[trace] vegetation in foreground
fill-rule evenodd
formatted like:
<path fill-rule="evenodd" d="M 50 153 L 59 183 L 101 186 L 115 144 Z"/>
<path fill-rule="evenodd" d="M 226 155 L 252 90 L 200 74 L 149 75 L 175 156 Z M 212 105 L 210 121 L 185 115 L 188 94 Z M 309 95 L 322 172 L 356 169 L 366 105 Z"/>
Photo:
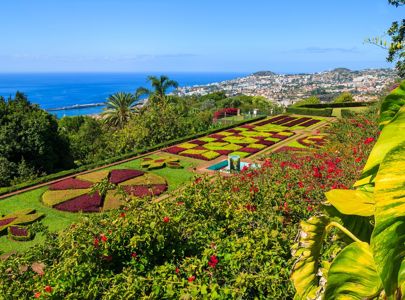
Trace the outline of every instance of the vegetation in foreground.
<path fill-rule="evenodd" d="M 176 199 L 159 203 L 133 199 L 120 211 L 114 212 L 107 216 L 93 216 L 84 218 L 60 234 L 50 233 L 46 236 L 46 244 L 35 247 L 25 254 L 12 256 L 0 263 L 0 281 L 2 294 L 11 299 L 20 298 L 78 299 L 179 298 L 186 299 L 196 297 L 252 299 L 256 298 L 289 299 L 294 295 L 294 289 L 288 278 L 294 262 L 290 252 L 291 242 L 297 234 L 299 220 L 324 211 L 320 204 L 324 201 L 324 192 L 331 189 L 350 187 L 356 180 L 377 136 L 375 113 L 331 124 L 329 144 L 319 152 L 293 153 L 287 152 L 263 158 L 261 170 L 245 170 L 240 174 L 227 178 L 198 178 L 177 195 Z"/>

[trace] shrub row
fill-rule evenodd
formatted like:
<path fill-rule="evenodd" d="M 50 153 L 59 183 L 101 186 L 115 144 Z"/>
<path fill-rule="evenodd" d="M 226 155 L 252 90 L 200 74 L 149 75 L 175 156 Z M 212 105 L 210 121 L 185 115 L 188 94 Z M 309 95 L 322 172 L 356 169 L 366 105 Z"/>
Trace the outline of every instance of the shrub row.
<path fill-rule="evenodd" d="M 330 103 L 312 104 L 308 104 L 300 106 L 302 108 L 318 108 L 316 109 L 325 108 L 336 108 L 355 107 L 363 107 L 370 106 L 376 104 L 376 102 L 346 102 L 344 103 Z"/>
<path fill-rule="evenodd" d="M 319 116 L 330 117 L 332 114 L 332 108 L 316 108 L 296 107 L 287 107 L 286 111 L 289 113 L 303 115 Z"/>
<path fill-rule="evenodd" d="M 223 126 L 219 128 L 212 129 L 192 135 L 176 139 L 147 148 L 142 149 L 129 153 L 118 156 L 105 160 L 95 163 L 82 166 L 74 169 L 66 170 L 59 172 L 40 177 L 34 180 L 16 185 L 13 186 L 0 188 L 0 196 L 9 193 L 33 186 L 39 184 L 58 179 L 66 176 L 70 176 L 78 173 L 87 171 L 110 164 L 119 162 L 126 159 L 133 157 L 162 149 L 185 141 L 197 138 L 222 131 L 230 128 L 252 122 L 261 120 L 267 117 L 265 116 L 262 116 L 255 118 L 234 123 L 234 124 Z"/>

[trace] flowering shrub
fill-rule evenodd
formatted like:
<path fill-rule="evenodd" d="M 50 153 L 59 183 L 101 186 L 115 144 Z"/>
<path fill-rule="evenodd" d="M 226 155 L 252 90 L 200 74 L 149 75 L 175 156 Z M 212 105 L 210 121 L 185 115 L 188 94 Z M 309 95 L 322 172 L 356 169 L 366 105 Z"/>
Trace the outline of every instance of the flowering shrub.
<path fill-rule="evenodd" d="M 225 117 L 226 116 L 236 116 L 238 113 L 238 109 L 236 108 L 226 108 L 219 110 L 215 112 L 214 113 L 214 118 L 215 120 L 221 118 Z"/>

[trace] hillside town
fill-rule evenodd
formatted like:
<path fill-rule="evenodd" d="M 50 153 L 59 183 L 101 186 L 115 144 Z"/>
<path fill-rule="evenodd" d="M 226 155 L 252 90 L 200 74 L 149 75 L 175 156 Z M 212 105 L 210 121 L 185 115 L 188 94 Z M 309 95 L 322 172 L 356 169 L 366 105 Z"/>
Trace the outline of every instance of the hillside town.
<path fill-rule="evenodd" d="M 396 80 L 396 74 L 394 69 L 370 69 L 358 71 L 353 71 L 343 68 L 334 69 L 334 70 L 311 74 L 278 74 L 268 71 L 258 72 L 245 77 L 235 79 L 206 85 L 178 88 L 174 93 L 181 96 L 204 95 L 218 91 L 225 91 L 228 96 L 243 94 L 251 96 L 262 96 L 270 100 L 283 105 L 289 105 L 303 98 L 316 95 L 322 99 L 320 100 L 328 101 L 338 94 L 344 92 L 349 92 L 353 94 L 356 101 L 372 101 L 377 99 L 380 94 Z"/>

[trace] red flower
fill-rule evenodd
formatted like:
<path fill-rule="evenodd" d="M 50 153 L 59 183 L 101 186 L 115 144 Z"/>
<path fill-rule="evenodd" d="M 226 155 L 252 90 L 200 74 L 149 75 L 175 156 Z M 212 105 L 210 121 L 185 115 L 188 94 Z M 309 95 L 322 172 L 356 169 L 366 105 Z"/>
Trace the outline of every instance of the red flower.
<path fill-rule="evenodd" d="M 167 216 L 166 215 L 163 219 L 164 224 L 165 223 L 168 223 L 170 220 L 171 219 Z"/>
<path fill-rule="evenodd" d="M 123 218 L 127 215 L 123 212 L 121 212 L 120 215 L 121 218 Z"/>
<path fill-rule="evenodd" d="M 302 188 L 304 187 L 304 184 L 300 181 L 299 180 L 298 185 L 301 189 Z"/>
<path fill-rule="evenodd" d="M 373 137 L 371 137 L 367 138 L 364 142 L 365 145 L 366 143 L 366 145 L 371 143 L 375 140 L 374 139 Z"/>
<path fill-rule="evenodd" d="M 94 243 L 94 247 L 98 247 L 99 245 L 99 239 L 98 238 L 94 238 L 94 242 L 92 243 Z"/>
<path fill-rule="evenodd" d="M 313 167 L 313 177 L 318 178 L 322 178 L 322 173 L 321 175 L 320 171 L 318 167 Z"/>
<path fill-rule="evenodd" d="M 135 252 L 131 253 L 131 257 L 134 258 L 138 257 L 137 256 L 137 254 L 138 253 Z"/>
<path fill-rule="evenodd" d="M 248 204 L 245 206 L 248 211 L 253 211 L 251 212 L 256 211 L 257 207 L 254 205 Z"/>
<path fill-rule="evenodd" d="M 357 157 L 355 160 L 355 162 L 361 162 L 362 160 L 362 158 L 361 157 Z"/>
<path fill-rule="evenodd" d="M 176 203 L 176 205 L 180 206 L 185 204 L 185 202 L 180 201 Z"/>
<path fill-rule="evenodd" d="M 202 181 L 202 178 L 200 177 L 194 180 L 196 181 L 193 183 L 198 184 Z"/>
<path fill-rule="evenodd" d="M 314 209 L 309 205 L 308 204 L 307 210 L 310 212 Z"/>
<path fill-rule="evenodd" d="M 211 268 L 215 268 L 219 261 L 217 257 L 218 256 L 212 255 L 210 258 L 210 259 L 208 263 L 208 264 Z"/>
<path fill-rule="evenodd" d="M 239 187 L 235 186 L 232 188 L 233 193 L 234 192 L 239 192 L 240 191 Z"/>
<path fill-rule="evenodd" d="M 181 270 L 177 267 L 176 266 L 175 272 L 177 275 L 180 271 Z"/>
<path fill-rule="evenodd" d="M 250 192 L 253 193 L 257 193 L 259 190 L 253 183 L 250 189 Z"/>
<path fill-rule="evenodd" d="M 193 282 L 194 281 L 196 277 L 194 275 L 189 277 L 188 278 L 188 282 Z"/>
<path fill-rule="evenodd" d="M 106 261 L 112 261 L 112 258 L 114 258 L 110 255 L 106 255 L 102 256 L 102 259 Z"/>
<path fill-rule="evenodd" d="M 40 298 L 41 294 L 40 292 L 36 292 L 35 294 L 34 292 L 34 298 Z"/>
<path fill-rule="evenodd" d="M 44 289 L 47 293 L 51 293 L 52 291 L 52 287 L 48 285 L 47 286 L 46 285 Z"/>
<path fill-rule="evenodd" d="M 101 236 L 101 240 L 103 243 L 107 242 L 108 238 L 103 234 Z"/>

